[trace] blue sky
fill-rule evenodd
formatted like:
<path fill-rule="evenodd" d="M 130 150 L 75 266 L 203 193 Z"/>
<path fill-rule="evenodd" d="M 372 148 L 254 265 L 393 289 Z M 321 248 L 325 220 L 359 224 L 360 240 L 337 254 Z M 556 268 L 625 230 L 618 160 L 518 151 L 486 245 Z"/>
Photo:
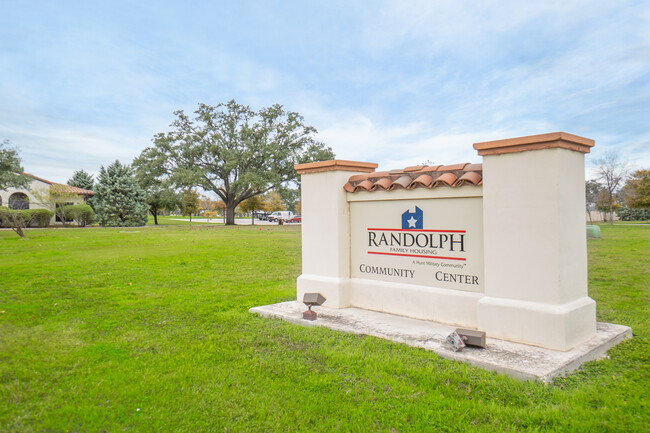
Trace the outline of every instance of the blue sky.
<path fill-rule="evenodd" d="M 94 174 L 116 159 L 129 164 L 158 132 L 167 131 L 177 109 L 193 112 L 199 102 L 215 104 L 233 99 L 257 109 L 277 103 L 302 114 L 319 132 L 317 138 L 332 147 L 340 159 L 376 162 L 385 170 L 429 161 L 436 163 L 480 162 L 472 143 L 562 130 L 597 140 L 587 164 L 609 151 L 616 151 L 636 167 L 650 167 L 650 2 L 644 1 L 327 1 L 227 1 L 34 1 L 0 0 L 0 139 L 9 139 L 19 148 L 26 171 L 62 183 L 80 168 Z"/>

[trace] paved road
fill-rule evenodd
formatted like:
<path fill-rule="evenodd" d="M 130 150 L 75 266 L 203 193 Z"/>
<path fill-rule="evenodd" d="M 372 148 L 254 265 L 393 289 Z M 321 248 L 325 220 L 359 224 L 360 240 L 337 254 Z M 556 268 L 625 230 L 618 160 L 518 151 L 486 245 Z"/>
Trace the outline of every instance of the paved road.
<path fill-rule="evenodd" d="M 209 220 L 205 218 L 192 218 L 192 222 L 207 223 L 222 223 L 224 222 L 223 218 L 213 218 Z M 251 225 L 251 220 L 243 218 L 235 218 L 235 224 L 240 225 Z M 255 225 L 278 225 L 278 223 L 276 222 L 261 221 L 256 219 L 255 221 Z M 173 220 L 190 222 L 188 219 L 172 218 Z M 286 225 L 298 225 L 301 223 L 292 223 Z"/>

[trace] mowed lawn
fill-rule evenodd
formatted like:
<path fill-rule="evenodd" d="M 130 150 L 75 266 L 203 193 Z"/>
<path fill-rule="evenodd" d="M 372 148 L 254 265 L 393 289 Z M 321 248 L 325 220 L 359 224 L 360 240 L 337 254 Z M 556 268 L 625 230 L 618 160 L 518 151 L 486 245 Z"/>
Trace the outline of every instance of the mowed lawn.
<path fill-rule="evenodd" d="M 602 239 L 589 240 L 590 294 L 598 303 L 598 320 L 632 326 L 635 337 L 611 350 L 607 359 L 586 364 L 581 370 L 550 385 L 520 381 L 440 358 L 434 353 L 370 337 L 351 335 L 261 318 L 248 312 L 249 307 L 295 299 L 295 279 L 300 274 L 300 227 L 226 227 L 184 224 L 119 230 L 102 228 L 29 230 L 25 242 L 10 231 L 0 231 L 0 432 L 213 432 L 466 431 L 649 431 L 650 422 L 650 359 L 649 336 L 650 226 L 602 226 Z"/>

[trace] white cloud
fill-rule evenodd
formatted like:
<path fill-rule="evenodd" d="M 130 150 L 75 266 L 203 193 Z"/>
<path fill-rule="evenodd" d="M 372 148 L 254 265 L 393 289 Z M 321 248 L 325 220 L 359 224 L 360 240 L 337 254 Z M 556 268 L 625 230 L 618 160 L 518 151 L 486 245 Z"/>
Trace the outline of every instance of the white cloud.
<path fill-rule="evenodd" d="M 415 44 L 420 52 L 425 45 L 427 54 L 434 54 L 440 51 L 455 52 L 462 56 L 467 51 L 477 55 L 488 46 L 487 56 L 494 49 L 507 50 L 508 46 L 495 46 L 494 43 L 502 36 L 511 32 L 525 31 L 524 37 L 536 33 L 540 35 L 564 32 L 568 27 L 587 26 L 591 18 L 625 7 L 618 2 L 597 1 L 589 0 L 529 2 L 494 0 L 481 2 L 432 0 L 415 0 L 406 2 L 398 0 L 388 0 L 378 13 L 370 16 L 367 21 L 365 42 L 372 49 L 389 49 L 404 45 Z"/>
<path fill-rule="evenodd" d="M 622 161 L 628 164 L 628 168 L 632 171 L 650 168 L 650 132 L 629 138 L 613 135 L 606 135 L 598 138 L 590 154 L 587 154 L 586 161 L 586 179 L 595 179 L 597 176 L 596 169 L 598 160 L 608 153 L 613 152 L 619 155 Z"/>
<path fill-rule="evenodd" d="M 72 175 L 75 170 L 83 169 L 93 175 L 97 175 L 101 165 L 108 165 L 117 159 L 126 164 L 130 164 L 134 157 L 138 155 L 145 146 L 143 137 L 137 137 L 112 128 L 91 127 L 79 125 L 74 129 L 40 124 L 38 129 L 32 130 L 20 128 L 9 128 L 0 126 L 0 136 L 10 137 L 13 143 L 18 148 L 25 171 L 54 182 L 65 183 Z"/>
<path fill-rule="evenodd" d="M 481 158 L 473 148 L 472 143 L 512 137 L 522 135 L 521 131 L 500 129 L 488 130 L 477 130 L 469 127 L 465 132 L 435 131 L 430 124 L 419 122 L 389 126 L 375 122 L 363 114 L 354 112 L 342 112 L 335 115 L 328 113 L 320 117 L 319 139 L 332 147 L 338 159 L 344 159 L 379 163 L 379 170 L 390 170 L 423 163 L 430 161 L 435 164 L 453 164 L 463 162 L 480 162 Z"/>
<path fill-rule="evenodd" d="M 391 170 L 424 163 L 428 161 L 434 164 L 453 164 L 465 162 L 483 162 L 473 147 L 473 143 L 559 131 L 553 125 L 543 122 L 524 121 L 509 129 L 496 127 L 489 129 L 474 128 L 469 124 L 465 130 L 435 131 L 431 125 L 421 122 L 416 122 L 391 126 L 384 125 L 359 112 L 318 112 L 312 107 L 309 111 L 310 117 L 317 118 L 320 126 L 318 138 L 334 149 L 337 159 L 379 163 L 378 170 Z M 618 152 L 629 164 L 631 170 L 650 167 L 650 132 L 630 139 L 626 139 L 613 135 L 603 135 L 596 138 L 596 145 L 586 157 L 586 178 L 593 179 L 596 175 L 594 161 L 612 150 Z"/>

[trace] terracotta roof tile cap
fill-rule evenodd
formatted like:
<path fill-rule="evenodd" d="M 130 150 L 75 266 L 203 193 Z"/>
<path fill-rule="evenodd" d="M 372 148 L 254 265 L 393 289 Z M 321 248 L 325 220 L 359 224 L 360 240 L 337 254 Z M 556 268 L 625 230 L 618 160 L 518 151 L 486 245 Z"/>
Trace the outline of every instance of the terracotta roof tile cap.
<path fill-rule="evenodd" d="M 357 174 L 359 175 L 354 175 L 349 178 L 349 182 L 354 182 L 363 180 L 367 179 L 369 174 Z"/>
<path fill-rule="evenodd" d="M 427 174 L 423 174 L 419 176 L 408 186 L 408 189 L 418 188 L 416 187 L 420 186 L 429 188 L 432 186 L 433 182 L 433 178 Z"/>
<path fill-rule="evenodd" d="M 410 184 L 412 181 L 411 177 L 407 175 L 403 175 L 394 181 L 391 185 L 389 189 L 391 191 L 399 187 L 406 189 Z"/>
<path fill-rule="evenodd" d="M 449 165 L 439 166 L 436 171 L 448 171 L 463 170 L 465 166 L 466 166 L 470 163 L 461 163 L 459 164 Z"/>
<path fill-rule="evenodd" d="M 321 161 L 294 165 L 295 170 L 300 174 L 314 173 L 330 171 L 350 171 L 371 172 L 375 170 L 378 164 L 374 163 L 363 162 L 344 160 L 330 160 L 326 161 Z"/>
<path fill-rule="evenodd" d="M 441 165 L 437 165 L 435 166 L 424 166 L 419 170 L 412 172 L 413 174 L 418 173 L 428 173 L 435 172 L 438 167 L 441 167 Z"/>
<path fill-rule="evenodd" d="M 386 190 L 391 191 L 401 188 L 412 189 L 420 187 L 433 188 L 443 186 L 459 187 L 465 185 L 482 185 L 482 164 L 460 163 L 462 164 L 428 166 L 424 165 L 411 166 L 404 169 L 358 174 L 349 177 L 348 182 L 344 185 L 344 189 L 349 192 Z"/>
<path fill-rule="evenodd" d="M 365 176 L 369 179 L 374 179 L 388 176 L 392 173 L 391 172 L 385 171 L 381 172 L 377 172 L 369 173 Z"/>
<path fill-rule="evenodd" d="M 384 177 L 376 181 L 371 189 L 373 191 L 379 189 L 388 190 L 392 183 L 390 178 L 386 177 Z"/>
<path fill-rule="evenodd" d="M 424 165 L 419 165 L 417 166 L 410 166 L 403 169 L 404 172 L 415 172 L 420 171 L 428 166 Z"/>
<path fill-rule="evenodd" d="M 433 185 L 434 187 L 443 184 L 447 184 L 445 185 L 451 186 L 456 182 L 457 178 L 457 176 L 452 173 L 448 172 L 444 173 L 436 179 Z"/>
<path fill-rule="evenodd" d="M 496 155 L 535 150 L 540 150 L 554 148 L 563 148 L 589 154 L 591 148 L 595 144 L 594 140 L 564 132 L 551 132 L 553 133 L 542 134 L 520 137 L 484 142 L 474 143 L 473 147 L 477 150 L 479 155 Z"/>
<path fill-rule="evenodd" d="M 469 183 L 473 185 L 477 185 L 482 179 L 481 175 L 480 175 L 476 172 L 469 171 L 465 173 L 456 181 L 455 187 L 456 186 L 461 186 L 467 183 Z"/>
<path fill-rule="evenodd" d="M 373 184 L 371 181 L 366 179 L 355 186 L 357 187 L 354 188 L 354 192 L 361 190 L 369 191 L 372 188 Z"/>

